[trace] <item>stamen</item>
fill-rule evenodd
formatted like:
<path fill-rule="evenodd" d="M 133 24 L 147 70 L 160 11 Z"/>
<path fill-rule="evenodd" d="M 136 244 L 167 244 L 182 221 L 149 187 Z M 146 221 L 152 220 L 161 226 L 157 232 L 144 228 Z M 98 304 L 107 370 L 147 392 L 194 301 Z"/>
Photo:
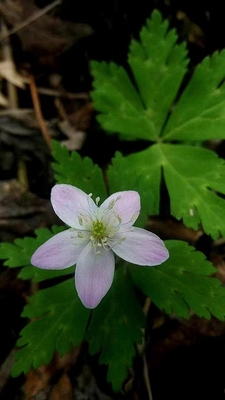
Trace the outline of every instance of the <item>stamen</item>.
<path fill-rule="evenodd" d="M 80 213 L 78 216 L 78 220 L 80 225 L 83 226 L 85 221 L 84 220 L 83 215 L 82 217 Z"/>
<path fill-rule="evenodd" d="M 116 215 L 117 220 L 118 218 L 119 223 L 123 222 L 122 221 L 121 217 L 118 215 Z"/>
<path fill-rule="evenodd" d="M 107 208 L 102 208 L 98 206 L 100 201 L 100 197 L 96 197 L 95 201 L 97 208 L 93 208 L 91 201 L 92 193 L 90 193 L 88 198 L 90 207 L 88 212 L 80 212 L 78 215 L 78 219 L 79 223 L 82 228 L 75 229 L 76 231 L 76 238 L 84 239 L 85 238 L 89 239 L 89 244 L 93 247 L 96 254 L 100 254 L 102 248 L 108 250 L 118 243 L 119 243 L 126 238 L 114 238 L 115 234 L 120 230 L 120 225 L 122 221 L 121 217 L 117 214 L 114 208 L 115 204 L 121 197 L 119 195 L 115 200 L 115 198 L 110 201 Z"/>
<path fill-rule="evenodd" d="M 111 200 L 109 204 L 108 208 L 111 209 L 114 207 L 116 200 Z"/>

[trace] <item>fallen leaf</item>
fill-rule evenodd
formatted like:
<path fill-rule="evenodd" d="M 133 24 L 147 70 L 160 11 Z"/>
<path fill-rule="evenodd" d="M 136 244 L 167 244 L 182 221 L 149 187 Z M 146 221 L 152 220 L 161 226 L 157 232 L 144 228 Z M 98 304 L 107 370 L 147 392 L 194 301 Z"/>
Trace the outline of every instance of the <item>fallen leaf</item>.
<path fill-rule="evenodd" d="M 19 0 L 11 1 L 9 0 L 5 2 L 0 2 L 0 11 L 6 22 L 12 29 L 17 27 L 21 23 L 28 19 L 32 16 L 32 21 L 16 32 L 21 42 L 21 46 L 23 51 L 31 53 L 33 57 L 38 60 L 40 64 L 48 65 L 55 64 L 55 57 L 63 52 L 72 45 L 83 38 L 92 34 L 93 30 L 88 24 L 72 23 L 50 15 L 43 15 L 33 21 L 33 15 L 39 14 L 40 9 L 36 6 L 32 0 Z"/>
<path fill-rule="evenodd" d="M 25 89 L 25 83 L 28 83 L 28 79 L 19 74 L 16 70 L 14 63 L 10 60 L 0 61 L 0 77 L 5 79 L 9 82 L 18 87 L 22 89 Z"/>

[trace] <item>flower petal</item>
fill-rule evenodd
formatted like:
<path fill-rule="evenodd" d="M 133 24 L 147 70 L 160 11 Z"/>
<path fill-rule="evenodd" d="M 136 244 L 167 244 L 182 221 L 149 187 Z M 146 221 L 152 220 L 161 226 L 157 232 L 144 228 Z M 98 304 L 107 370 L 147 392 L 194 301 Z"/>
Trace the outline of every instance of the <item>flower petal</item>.
<path fill-rule="evenodd" d="M 130 222 L 134 223 L 139 215 L 140 211 L 140 197 L 138 193 L 138 192 L 129 190 L 131 191 L 125 191 L 117 192 L 108 197 L 102 204 L 99 208 L 108 208 L 110 204 L 110 202 L 115 201 L 114 209 L 121 219 L 123 224 Z"/>
<path fill-rule="evenodd" d="M 112 251 L 100 248 L 99 253 L 96 253 L 96 249 L 88 244 L 82 252 L 77 262 L 75 273 L 75 283 L 78 294 L 84 306 L 91 309 L 95 308 L 106 294 L 112 285 L 115 267 L 115 261 L 114 256 Z"/>
<path fill-rule="evenodd" d="M 40 268 L 54 270 L 67 268 L 75 264 L 80 254 L 87 243 L 89 239 L 81 239 L 78 237 L 74 238 L 77 232 L 70 229 L 59 233 L 54 236 L 38 248 L 33 255 L 31 259 L 31 264 L 35 266 Z"/>
<path fill-rule="evenodd" d="M 63 184 L 57 184 L 52 188 L 51 195 L 51 202 L 54 210 L 58 217 L 65 223 L 69 226 L 79 229 L 83 229 L 79 222 L 78 218 L 79 214 L 90 215 L 91 211 L 96 209 L 97 207 L 91 197 L 81 190 L 71 185 Z"/>
<path fill-rule="evenodd" d="M 134 228 L 131 231 L 122 233 L 123 232 L 118 233 L 114 238 L 116 242 L 118 238 L 118 242 L 111 248 L 118 256 L 125 260 L 134 264 L 149 266 L 159 265 L 165 261 L 169 256 L 168 250 L 166 248 L 163 241 L 156 235 L 143 229 L 139 228 Z"/>

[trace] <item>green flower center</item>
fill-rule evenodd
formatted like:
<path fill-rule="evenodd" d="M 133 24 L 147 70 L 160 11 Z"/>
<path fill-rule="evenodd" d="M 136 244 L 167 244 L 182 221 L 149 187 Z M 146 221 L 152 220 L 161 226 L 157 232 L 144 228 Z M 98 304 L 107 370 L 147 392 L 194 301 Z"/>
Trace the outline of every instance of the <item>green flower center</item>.
<path fill-rule="evenodd" d="M 97 221 L 93 221 L 93 228 L 92 233 L 94 238 L 97 239 L 102 239 L 104 236 L 104 234 L 106 230 L 106 228 L 102 221 L 96 220 Z"/>

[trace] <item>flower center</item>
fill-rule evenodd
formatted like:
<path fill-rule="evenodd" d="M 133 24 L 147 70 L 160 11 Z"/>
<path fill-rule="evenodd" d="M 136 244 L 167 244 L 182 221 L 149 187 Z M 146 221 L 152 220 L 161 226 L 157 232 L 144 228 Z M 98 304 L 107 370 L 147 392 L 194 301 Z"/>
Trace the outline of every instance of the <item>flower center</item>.
<path fill-rule="evenodd" d="M 92 219 L 92 223 L 91 234 L 90 239 L 93 246 L 97 248 L 100 247 L 108 248 L 110 238 L 112 238 L 118 229 L 118 220 L 117 222 L 117 226 L 114 226 L 113 222 L 110 217 L 109 220 L 105 219 L 103 215 L 100 218 Z M 109 217 L 107 211 L 105 216 Z"/>
<path fill-rule="evenodd" d="M 91 245 L 95 248 L 96 254 L 99 253 L 100 247 L 103 247 L 104 249 L 108 249 L 112 248 L 115 243 L 115 236 L 120 229 L 121 222 L 121 218 L 116 214 L 114 207 L 115 203 L 120 197 L 118 199 L 112 200 L 109 204 L 107 208 L 103 208 L 99 207 L 95 210 L 85 214 L 81 213 L 78 216 L 79 223 L 84 228 L 78 231 L 78 237 L 82 239 L 89 237 Z M 125 238 L 119 238 L 117 237 L 116 241 L 119 242 Z M 96 205 L 98 205 L 100 199 L 98 197 L 96 200 Z"/>
<path fill-rule="evenodd" d="M 96 239 L 103 239 L 105 231 L 106 231 L 106 227 L 103 223 L 102 221 L 96 220 L 97 221 L 93 221 L 93 231 L 92 229 L 93 237 Z"/>

